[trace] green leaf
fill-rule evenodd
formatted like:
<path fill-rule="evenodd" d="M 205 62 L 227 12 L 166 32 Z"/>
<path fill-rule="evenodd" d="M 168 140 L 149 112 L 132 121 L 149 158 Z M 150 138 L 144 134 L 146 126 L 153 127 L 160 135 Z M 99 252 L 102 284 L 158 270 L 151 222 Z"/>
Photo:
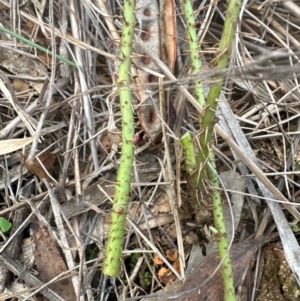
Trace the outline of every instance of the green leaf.
<path fill-rule="evenodd" d="M 12 223 L 10 222 L 6 219 L 2 217 L 0 217 L 0 230 L 4 233 L 10 230 L 12 226 Z"/>
<path fill-rule="evenodd" d="M 290 223 L 290 224 L 292 231 L 296 233 L 300 231 L 300 228 L 294 223 Z"/>

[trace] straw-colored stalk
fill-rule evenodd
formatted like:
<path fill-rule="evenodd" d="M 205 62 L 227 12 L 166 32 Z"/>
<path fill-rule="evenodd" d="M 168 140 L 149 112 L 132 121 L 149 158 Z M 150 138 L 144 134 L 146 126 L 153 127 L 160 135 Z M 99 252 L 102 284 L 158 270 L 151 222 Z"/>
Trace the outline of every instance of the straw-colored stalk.
<path fill-rule="evenodd" d="M 132 95 L 130 87 L 131 79 L 130 73 L 132 48 L 136 20 L 134 12 L 135 4 L 135 0 L 124 0 L 124 21 L 122 33 L 119 58 L 120 62 L 117 81 L 120 98 L 120 105 L 122 116 L 122 145 L 120 161 L 115 187 L 114 201 L 111 216 L 112 222 L 109 231 L 105 257 L 103 267 L 103 274 L 113 277 L 118 277 L 120 270 L 122 249 L 123 245 L 125 224 L 129 198 L 131 193 L 131 184 L 130 186 L 132 168 L 134 156 L 134 148 L 133 144 L 134 132 L 134 117 L 132 109 Z"/>

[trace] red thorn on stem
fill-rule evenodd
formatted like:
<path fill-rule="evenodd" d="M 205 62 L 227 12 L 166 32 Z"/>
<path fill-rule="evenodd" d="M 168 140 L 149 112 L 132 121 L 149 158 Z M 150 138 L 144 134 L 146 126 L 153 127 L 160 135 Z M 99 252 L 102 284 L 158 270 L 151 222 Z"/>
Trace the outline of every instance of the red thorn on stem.
<path fill-rule="evenodd" d="M 123 207 L 120 207 L 116 209 L 116 213 L 119 214 L 123 214 L 125 211 Z"/>

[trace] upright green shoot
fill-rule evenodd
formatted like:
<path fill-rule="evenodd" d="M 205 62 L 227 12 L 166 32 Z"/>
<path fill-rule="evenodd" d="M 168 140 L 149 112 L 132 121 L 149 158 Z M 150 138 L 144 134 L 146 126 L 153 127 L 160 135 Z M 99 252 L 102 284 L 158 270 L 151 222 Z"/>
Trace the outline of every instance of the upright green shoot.
<path fill-rule="evenodd" d="M 224 301 L 232 301 L 236 300 L 232 268 L 230 257 L 227 253 L 229 244 L 227 240 L 221 198 L 219 191 L 219 183 L 218 178 L 215 172 L 216 168 L 214 154 L 211 147 L 212 135 L 217 106 L 217 101 L 223 85 L 224 75 L 221 75 L 212 79 L 215 83 L 211 88 L 205 102 L 202 84 L 196 80 L 194 93 L 196 99 L 205 109 L 204 114 L 199 116 L 199 121 L 201 129 L 199 141 L 199 150 L 196 159 L 197 168 L 192 172 L 192 167 L 195 163 L 193 156 L 193 143 L 190 135 L 184 135 L 181 139 L 186 155 L 186 166 L 187 172 L 191 175 L 190 184 L 194 185 L 195 193 L 192 192 L 192 203 L 197 204 L 197 194 L 202 194 L 204 187 L 204 180 L 209 180 L 213 189 L 211 193 L 212 194 L 214 222 L 215 226 L 218 231 L 216 238 L 220 257 L 224 259 L 221 269 L 223 278 L 224 288 Z M 241 0 L 229 0 L 225 19 L 224 28 L 220 43 L 219 49 L 216 55 L 216 65 L 218 70 L 224 70 L 227 66 L 230 51 L 234 36 L 241 4 Z M 192 8 L 192 4 L 190 0 L 184 0 L 183 3 L 185 18 L 188 30 L 187 36 L 193 73 L 199 72 L 201 67 L 198 49 L 195 23 Z"/>
<path fill-rule="evenodd" d="M 197 37 L 194 17 L 192 4 L 190 0 L 183 0 L 183 6 L 185 19 L 187 26 L 187 36 L 190 55 L 191 64 L 192 70 L 192 76 L 196 74 L 201 71 L 201 62 L 199 52 L 198 40 Z M 201 105 L 205 106 L 205 98 L 203 86 L 201 81 L 196 80 L 194 84 L 195 86 L 194 90 L 195 98 L 199 103 Z"/>
<path fill-rule="evenodd" d="M 214 225 L 217 230 L 217 234 L 215 235 L 219 254 L 220 257 L 223 261 L 221 266 L 221 270 L 223 279 L 224 293 L 224 301 L 235 301 L 236 299 L 234 284 L 233 272 L 230 255 L 228 254 L 229 248 L 229 243 L 228 243 L 223 211 L 222 206 L 222 202 L 219 187 L 219 181 L 216 172 L 215 157 L 213 152 L 211 150 L 210 155 L 210 165 L 208 168 L 208 177 L 213 190 L 212 191 L 212 201 L 213 207 Z"/>
<path fill-rule="evenodd" d="M 132 106 L 131 79 L 130 71 L 131 67 L 131 58 L 136 20 L 134 12 L 135 4 L 135 0 L 124 0 L 124 22 L 122 34 L 119 59 L 120 63 L 117 82 L 120 98 L 120 105 L 122 117 L 122 145 L 120 161 L 115 187 L 114 201 L 111 216 L 112 222 L 109 231 L 105 257 L 103 267 L 103 274 L 113 277 L 117 277 L 120 272 L 121 259 L 124 237 L 126 218 L 131 191 L 131 184 L 130 186 L 132 166 L 134 157 L 134 148 L 133 144 L 134 132 L 134 118 Z"/>
<path fill-rule="evenodd" d="M 204 115 L 200 123 L 201 127 L 200 142 L 200 150 L 197 157 L 197 163 L 201 166 L 205 166 L 207 162 L 209 155 L 213 129 L 217 106 L 217 101 L 222 89 L 224 78 L 224 73 L 212 79 L 215 83 L 210 89 L 207 98 L 206 106 Z M 228 61 L 237 23 L 241 5 L 241 0 L 229 0 L 227 8 L 222 36 L 220 42 L 219 49 L 216 54 L 216 66 L 217 70 L 224 71 L 227 66 Z M 205 173 L 205 167 L 200 172 L 200 181 L 202 180 Z"/>

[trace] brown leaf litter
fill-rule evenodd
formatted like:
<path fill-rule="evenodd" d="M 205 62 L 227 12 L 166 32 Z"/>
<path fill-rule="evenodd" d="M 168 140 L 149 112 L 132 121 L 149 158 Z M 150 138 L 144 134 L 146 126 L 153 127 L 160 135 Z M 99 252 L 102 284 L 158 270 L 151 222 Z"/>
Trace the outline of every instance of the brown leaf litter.
<path fill-rule="evenodd" d="M 67 271 L 67 267 L 57 246 L 45 227 L 36 219 L 31 222 L 30 228 L 32 232 L 32 239 L 34 243 L 34 251 L 35 263 L 36 269 L 42 282 L 46 283 L 56 277 L 62 273 Z M 69 276 L 61 280 L 56 281 L 48 286 L 52 290 L 57 293 L 67 301 L 71 301 L 76 300 L 76 296 L 74 290 L 73 285 Z"/>

